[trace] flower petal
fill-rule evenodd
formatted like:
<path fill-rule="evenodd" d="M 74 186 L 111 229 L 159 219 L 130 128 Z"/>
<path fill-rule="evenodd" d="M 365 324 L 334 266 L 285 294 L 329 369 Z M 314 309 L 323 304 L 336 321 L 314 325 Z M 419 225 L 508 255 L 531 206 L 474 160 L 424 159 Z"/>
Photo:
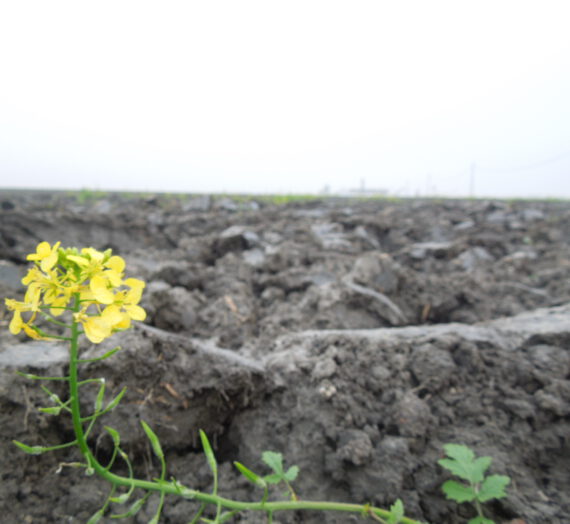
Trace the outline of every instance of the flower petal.
<path fill-rule="evenodd" d="M 104 277 L 99 274 L 92 277 L 90 283 L 90 290 L 92 291 L 95 298 L 98 301 L 102 304 L 112 304 L 114 301 L 114 295 L 108 288 L 108 281 Z"/>
<path fill-rule="evenodd" d="M 44 241 L 39 244 L 36 249 L 36 253 L 31 254 L 27 255 L 27 260 L 41 260 L 48 256 L 51 251 L 51 247 L 48 242 Z"/>
<path fill-rule="evenodd" d="M 112 304 L 105 308 L 102 314 L 102 318 L 111 325 L 118 324 L 123 321 L 125 314 L 121 312 L 119 306 Z"/>
<path fill-rule="evenodd" d="M 83 324 L 86 336 L 92 342 L 98 344 L 103 340 L 111 335 L 111 327 L 102 317 L 98 316 L 90 317 Z"/>
<path fill-rule="evenodd" d="M 123 258 L 119 256 L 111 256 L 107 262 L 103 265 L 108 268 L 119 274 L 123 272 L 125 268 L 125 262 Z"/>
<path fill-rule="evenodd" d="M 21 331 L 23 324 L 23 322 L 21 316 L 20 311 L 16 310 L 15 309 L 13 317 L 9 325 L 9 329 L 10 331 L 13 335 L 17 335 Z"/>
<path fill-rule="evenodd" d="M 137 321 L 144 321 L 146 317 L 146 313 L 144 309 L 141 307 L 137 305 L 125 305 L 124 308 L 130 318 Z"/>
<path fill-rule="evenodd" d="M 89 261 L 85 257 L 76 255 L 67 255 L 67 259 L 72 261 L 74 262 L 78 265 L 82 267 L 85 267 L 89 265 Z"/>

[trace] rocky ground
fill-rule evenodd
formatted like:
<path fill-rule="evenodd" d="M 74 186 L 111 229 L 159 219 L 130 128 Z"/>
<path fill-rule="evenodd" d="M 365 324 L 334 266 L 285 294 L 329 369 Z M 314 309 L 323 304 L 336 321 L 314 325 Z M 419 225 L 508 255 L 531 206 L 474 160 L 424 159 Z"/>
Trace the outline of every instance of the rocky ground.
<path fill-rule="evenodd" d="M 254 500 L 260 496 L 232 469 L 234 459 L 262 472 L 261 450 L 281 451 L 287 462 L 302 468 L 295 486 L 300 497 L 388 505 L 401 497 L 410 517 L 436 524 L 462 523 L 474 516 L 471 507 L 446 501 L 439 486 L 449 477 L 437 464 L 444 442 L 469 444 L 480 455 L 493 456 L 492 472 L 511 476 L 508 498 L 489 505 L 488 516 L 498 523 L 570 523 L 570 204 L 563 202 L 324 199 L 276 204 L 266 200 L 179 196 L 79 195 L 0 191 L 0 295 L 19 297 L 26 256 L 41 240 L 112 250 L 126 259 L 130 274 L 148 282 L 142 304 L 149 314 L 145 324 L 85 351 L 92 355 L 120 344 L 124 349 L 109 360 L 85 367 L 84 377 L 105 376 L 109 393 L 129 386 L 124 400 L 105 422 L 119 431 L 142 475 L 157 473 L 138 419 L 147 420 L 160 436 L 169 464 L 169 473 L 188 486 L 209 490 L 211 479 L 196 436 L 200 427 L 212 438 L 220 464 L 220 492 L 229 497 Z M 73 468 L 57 467 L 78 458 L 72 451 L 29 457 L 10 445 L 14 438 L 34 445 L 69 441 L 70 422 L 36 411 L 45 402 L 39 386 L 13 374 L 15 369 L 44 374 L 65 373 L 66 347 L 11 336 L 7 331 L 8 312 L 0 312 L 0 509 L 5 523 L 82 523 L 98 509 L 109 487 Z M 359 521 L 344 514 L 277 514 L 277 523 L 339 523 Z M 168 500 L 162 523 L 187 524 L 192 515 L 191 503 Z M 92 444 L 103 457 L 110 453 L 110 443 L 97 432 Z M 131 522 L 145 523 L 152 517 L 152 503 Z M 237 516 L 236 522 L 264 523 L 260 515 Z"/>

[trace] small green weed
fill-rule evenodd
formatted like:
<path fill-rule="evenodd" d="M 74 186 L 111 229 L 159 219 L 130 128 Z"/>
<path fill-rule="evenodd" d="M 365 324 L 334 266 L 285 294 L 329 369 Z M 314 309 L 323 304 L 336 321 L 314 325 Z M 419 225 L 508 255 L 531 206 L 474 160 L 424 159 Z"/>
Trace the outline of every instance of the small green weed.
<path fill-rule="evenodd" d="M 96 201 L 104 198 L 108 196 L 108 193 L 104 191 L 92 190 L 84 188 L 78 192 L 73 192 L 72 194 L 76 199 L 79 204 L 84 204 Z"/>
<path fill-rule="evenodd" d="M 505 489 L 510 482 L 510 477 L 502 475 L 492 475 L 485 477 L 485 473 L 492 461 L 492 457 L 483 457 L 475 458 L 475 454 L 468 446 L 457 444 L 447 444 L 443 446 L 447 457 L 437 461 L 441 466 L 466 482 L 458 482 L 454 480 L 448 480 L 441 486 L 448 499 L 459 503 L 472 502 L 477 512 L 477 517 L 470 520 L 467 524 L 496 524 L 492 520 L 485 518 L 483 512 L 481 504 L 494 499 L 499 499 L 506 496 Z"/>

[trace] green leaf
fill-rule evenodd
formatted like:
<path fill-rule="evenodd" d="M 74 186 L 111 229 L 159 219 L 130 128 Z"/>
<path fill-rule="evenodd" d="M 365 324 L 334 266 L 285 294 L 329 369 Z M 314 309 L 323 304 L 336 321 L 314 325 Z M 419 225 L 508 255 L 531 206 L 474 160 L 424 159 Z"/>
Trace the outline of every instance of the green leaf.
<path fill-rule="evenodd" d="M 95 413 L 100 412 L 103 404 L 105 391 L 105 381 L 104 379 L 100 379 L 100 386 L 95 402 Z"/>
<path fill-rule="evenodd" d="M 62 407 L 42 407 L 37 410 L 43 413 L 55 415 L 59 415 L 61 411 Z"/>
<path fill-rule="evenodd" d="M 42 380 L 61 381 L 65 381 L 69 380 L 69 376 L 59 377 L 61 376 L 48 377 L 25 373 L 16 370 L 16 374 L 25 378 L 32 380 Z"/>
<path fill-rule="evenodd" d="M 215 478 L 217 475 L 217 462 L 211 446 L 207 436 L 204 431 L 200 429 L 199 432 L 203 449 L 207 459 L 210 468 Z"/>
<path fill-rule="evenodd" d="M 467 463 L 474 461 L 475 456 L 474 452 L 467 446 L 459 444 L 454 444 L 450 443 L 443 446 L 445 452 L 447 456 L 458 461 L 458 462 Z"/>
<path fill-rule="evenodd" d="M 479 483 L 483 481 L 486 470 L 488 469 L 492 461 L 491 457 L 486 456 L 484 457 L 480 457 L 473 461 L 472 465 L 470 466 L 471 472 L 471 482 L 475 483 Z"/>
<path fill-rule="evenodd" d="M 102 519 L 104 511 L 101 509 L 94 514 L 93 514 L 87 522 L 87 524 L 96 524 Z"/>
<path fill-rule="evenodd" d="M 117 497 L 111 497 L 109 500 L 114 503 L 119 504 L 123 504 L 127 502 L 130 497 L 131 493 L 131 490 L 125 493 L 124 493 Z"/>
<path fill-rule="evenodd" d="M 28 446 L 25 444 L 16 440 L 12 440 L 13 444 L 17 446 L 19 448 L 26 453 L 33 455 L 38 455 L 48 451 L 48 448 L 46 448 L 42 446 Z"/>
<path fill-rule="evenodd" d="M 269 474 L 271 475 L 264 476 L 263 479 L 267 484 L 276 484 L 280 483 L 283 479 L 283 476 L 280 474 Z"/>
<path fill-rule="evenodd" d="M 106 412 L 110 411 L 116 407 L 126 392 L 127 388 L 125 386 L 117 395 L 106 407 L 104 411 Z"/>
<path fill-rule="evenodd" d="M 495 524 L 495 522 L 494 521 L 481 516 L 479 516 L 469 520 L 468 524 Z"/>
<path fill-rule="evenodd" d="M 274 472 L 282 477 L 284 473 L 283 468 L 283 458 L 281 453 L 269 451 L 264 451 L 262 454 L 262 458 L 263 462 L 271 468 Z"/>
<path fill-rule="evenodd" d="M 401 500 L 397 499 L 395 503 L 390 506 L 390 510 L 391 514 L 388 520 L 388 524 L 398 524 L 404 516 L 404 506 Z"/>
<path fill-rule="evenodd" d="M 481 502 L 485 502 L 494 499 L 498 499 L 507 496 L 505 489 L 510 482 L 510 478 L 508 476 L 498 475 L 489 475 L 483 482 L 477 495 L 477 499 Z"/>
<path fill-rule="evenodd" d="M 107 352 L 103 355 L 99 357 L 90 359 L 79 359 L 78 362 L 81 363 L 95 362 L 100 361 L 106 359 L 110 357 L 122 349 L 121 348 L 120 346 L 117 347 Z"/>
<path fill-rule="evenodd" d="M 157 436 L 150 427 L 147 423 L 141 420 L 141 424 L 150 442 L 154 452 L 157 457 L 162 461 L 164 456 L 159 440 Z"/>
<path fill-rule="evenodd" d="M 442 486 L 442 491 L 446 494 L 447 498 L 455 501 L 459 503 L 471 501 L 475 500 L 477 495 L 475 491 L 472 487 L 451 480 L 445 482 Z"/>
<path fill-rule="evenodd" d="M 118 519 L 127 518 L 133 516 L 143 507 L 148 497 L 148 495 L 134 502 L 131 506 L 128 511 L 122 514 L 116 514 L 110 516 L 114 519 Z"/>
<path fill-rule="evenodd" d="M 115 447 L 119 447 L 120 443 L 120 434 L 114 429 L 108 426 L 104 426 L 104 428 L 110 435 L 113 441 Z"/>
<path fill-rule="evenodd" d="M 438 464 L 460 478 L 471 482 L 471 472 L 469 468 L 463 463 L 457 461 L 453 459 L 446 458 L 438 460 Z"/>
<path fill-rule="evenodd" d="M 64 404 L 56 393 L 53 393 L 50 389 L 43 385 L 42 384 L 41 388 L 48 396 L 54 403 L 60 406 Z"/>
<path fill-rule="evenodd" d="M 257 475 L 257 474 L 250 470 L 242 464 L 236 461 L 234 463 L 235 467 L 239 470 L 241 474 L 251 482 L 256 485 L 265 489 L 266 483 L 263 478 Z"/>
<path fill-rule="evenodd" d="M 296 478 L 299 472 L 299 467 L 295 465 L 291 466 L 283 476 L 284 479 L 289 482 L 293 482 Z"/>
<path fill-rule="evenodd" d="M 226 522 L 227 521 L 234 516 L 237 512 L 235 511 L 229 511 L 222 513 L 219 518 L 219 522 L 222 523 Z"/>
<path fill-rule="evenodd" d="M 449 458 L 445 458 L 438 461 L 440 465 L 451 472 L 455 475 L 474 484 L 482 481 L 484 477 L 485 472 L 493 460 L 489 457 L 482 457 L 475 459 L 475 454 L 471 449 L 464 445 L 452 444 L 445 444 L 444 448 Z"/>

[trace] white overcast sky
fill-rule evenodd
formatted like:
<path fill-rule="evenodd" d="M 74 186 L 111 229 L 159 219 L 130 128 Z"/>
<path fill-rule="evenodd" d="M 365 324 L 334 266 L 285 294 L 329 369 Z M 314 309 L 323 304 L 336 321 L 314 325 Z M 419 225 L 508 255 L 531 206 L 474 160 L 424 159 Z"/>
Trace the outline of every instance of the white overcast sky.
<path fill-rule="evenodd" d="M 70 1 L 4 1 L 0 8 L 0 187 L 72 188 L 199 192 L 320 192 L 326 185 L 334 192 L 360 187 L 385 189 L 394 194 L 432 194 L 494 196 L 570 196 L 570 4 L 567 0 L 387 1 L 269 1 Z"/>

